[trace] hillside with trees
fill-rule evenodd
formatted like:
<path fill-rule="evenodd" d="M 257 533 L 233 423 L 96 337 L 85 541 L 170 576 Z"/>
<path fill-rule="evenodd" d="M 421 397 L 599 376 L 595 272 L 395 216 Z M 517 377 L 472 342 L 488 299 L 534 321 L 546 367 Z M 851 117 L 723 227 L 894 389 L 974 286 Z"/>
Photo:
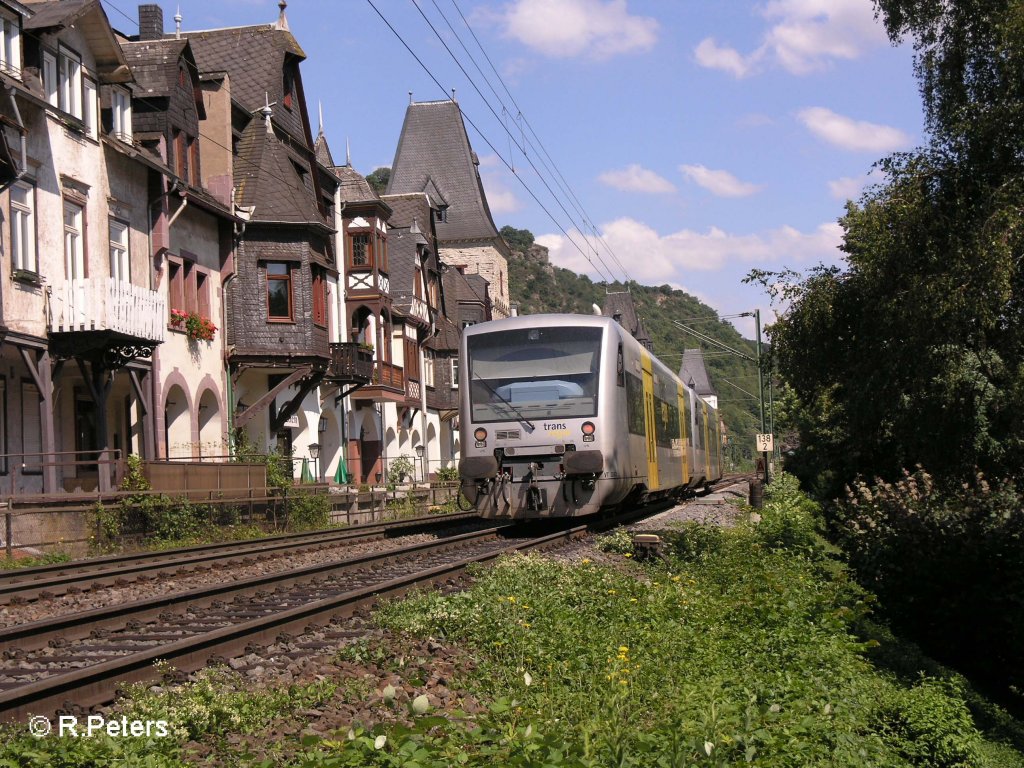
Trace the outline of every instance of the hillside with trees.
<path fill-rule="evenodd" d="M 518 303 L 520 315 L 559 312 L 594 314 L 594 305 L 603 306 L 607 292 L 630 291 L 638 312 L 652 338 L 655 355 L 671 368 L 678 371 L 684 349 L 702 347 L 710 379 L 718 394 L 720 407 L 730 441 L 727 456 L 737 466 L 741 462 L 748 466 L 752 455 L 754 436 L 760 429 L 759 405 L 754 396 L 757 390 L 757 372 L 754 364 L 737 356 L 712 349 L 679 327 L 676 323 L 686 325 L 732 348 L 754 357 L 756 345 L 742 337 L 730 323 L 720 320 L 714 310 L 688 294 L 669 285 L 645 286 L 632 282 L 627 286 L 620 283 L 593 282 L 589 278 L 550 264 L 546 247 L 535 244 L 533 233 L 505 225 L 500 232 L 514 252 L 509 262 L 509 284 L 512 301 Z"/>

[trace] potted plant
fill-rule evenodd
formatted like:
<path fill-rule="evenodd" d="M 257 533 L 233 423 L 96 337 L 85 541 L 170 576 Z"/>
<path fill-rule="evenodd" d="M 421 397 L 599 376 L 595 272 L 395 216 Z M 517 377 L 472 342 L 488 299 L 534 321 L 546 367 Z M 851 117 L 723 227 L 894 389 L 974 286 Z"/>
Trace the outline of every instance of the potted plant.
<path fill-rule="evenodd" d="M 187 336 L 191 340 L 213 341 L 217 328 L 210 319 L 203 317 L 197 313 L 190 313 L 185 321 L 185 328 Z"/>

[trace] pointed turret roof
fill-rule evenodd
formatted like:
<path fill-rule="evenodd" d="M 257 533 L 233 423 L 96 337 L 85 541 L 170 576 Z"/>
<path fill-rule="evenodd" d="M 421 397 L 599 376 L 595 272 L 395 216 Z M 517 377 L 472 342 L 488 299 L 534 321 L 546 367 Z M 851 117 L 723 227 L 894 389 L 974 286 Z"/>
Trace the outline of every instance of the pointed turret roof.
<path fill-rule="evenodd" d="M 251 120 L 239 139 L 235 178 L 239 192 L 237 202 L 243 206 L 255 206 L 253 221 L 299 223 L 324 222 L 305 180 L 300 174 L 300 170 L 283 145 L 261 120 Z"/>
<path fill-rule="evenodd" d="M 412 102 L 407 110 L 386 194 L 427 193 L 437 206 L 449 206 L 446 220 L 436 223 L 438 237 L 442 244 L 462 241 L 491 242 L 506 256 L 507 248 L 494 223 L 486 198 L 478 168 L 479 161 L 471 146 L 458 102 L 450 100 L 430 102 Z"/>

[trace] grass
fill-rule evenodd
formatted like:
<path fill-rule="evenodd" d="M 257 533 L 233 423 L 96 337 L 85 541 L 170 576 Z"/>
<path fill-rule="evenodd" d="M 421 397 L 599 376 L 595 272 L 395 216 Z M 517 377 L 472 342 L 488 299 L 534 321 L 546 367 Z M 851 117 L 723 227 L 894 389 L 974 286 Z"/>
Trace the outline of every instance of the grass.
<path fill-rule="evenodd" d="M 877 628 L 867 635 L 873 601 L 828 554 L 817 537 L 816 509 L 785 479 L 774 488 L 760 524 L 721 529 L 688 523 L 666 534 L 668 554 L 665 562 L 635 563 L 626 537 L 610 537 L 604 547 L 623 556 L 618 567 L 550 561 L 538 556 L 514 556 L 478 572 L 471 588 L 455 594 L 427 591 L 382 606 L 375 618 L 389 633 L 391 646 L 360 643 L 347 650 L 346 661 L 406 669 L 394 655 L 402 637 L 433 638 L 459 647 L 468 660 L 448 687 L 469 697 L 440 713 L 417 690 L 424 685 L 422 668 L 403 680 L 414 692 L 396 701 L 393 686 L 371 686 L 354 692 L 394 714 L 382 722 L 357 724 L 332 738 L 305 737 L 279 753 L 281 760 L 257 764 L 328 768 L 364 766 L 530 766 L 538 768 L 612 766 L 918 766 L 930 768 L 1021 768 L 1021 724 L 974 692 L 963 678 L 915 656 L 903 643 Z M 30 749 L 46 750 L 46 762 L 55 765 L 108 765 L 130 748 L 154 765 L 181 765 L 184 738 L 218 743 L 230 755 L 230 733 L 259 733 L 265 724 L 331 694 L 327 687 L 248 693 L 238 682 L 214 680 L 157 695 L 137 687 L 125 711 L 170 718 L 178 738 L 147 750 L 144 745 L 98 741 L 90 748 L 11 733 L 0 756 L 24 765 Z"/>

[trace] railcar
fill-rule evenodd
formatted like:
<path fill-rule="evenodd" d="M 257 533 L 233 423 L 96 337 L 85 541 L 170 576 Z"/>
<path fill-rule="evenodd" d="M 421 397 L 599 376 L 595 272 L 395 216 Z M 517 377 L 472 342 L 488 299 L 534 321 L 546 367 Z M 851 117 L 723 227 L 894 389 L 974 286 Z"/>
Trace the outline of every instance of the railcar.
<path fill-rule="evenodd" d="M 582 315 L 528 315 L 469 326 L 463 333 L 459 372 L 461 457 L 459 464 L 463 495 L 482 516 L 517 518 L 583 516 L 613 509 L 627 502 L 641 503 L 703 487 L 721 477 L 721 429 L 717 412 L 610 317 Z"/>

